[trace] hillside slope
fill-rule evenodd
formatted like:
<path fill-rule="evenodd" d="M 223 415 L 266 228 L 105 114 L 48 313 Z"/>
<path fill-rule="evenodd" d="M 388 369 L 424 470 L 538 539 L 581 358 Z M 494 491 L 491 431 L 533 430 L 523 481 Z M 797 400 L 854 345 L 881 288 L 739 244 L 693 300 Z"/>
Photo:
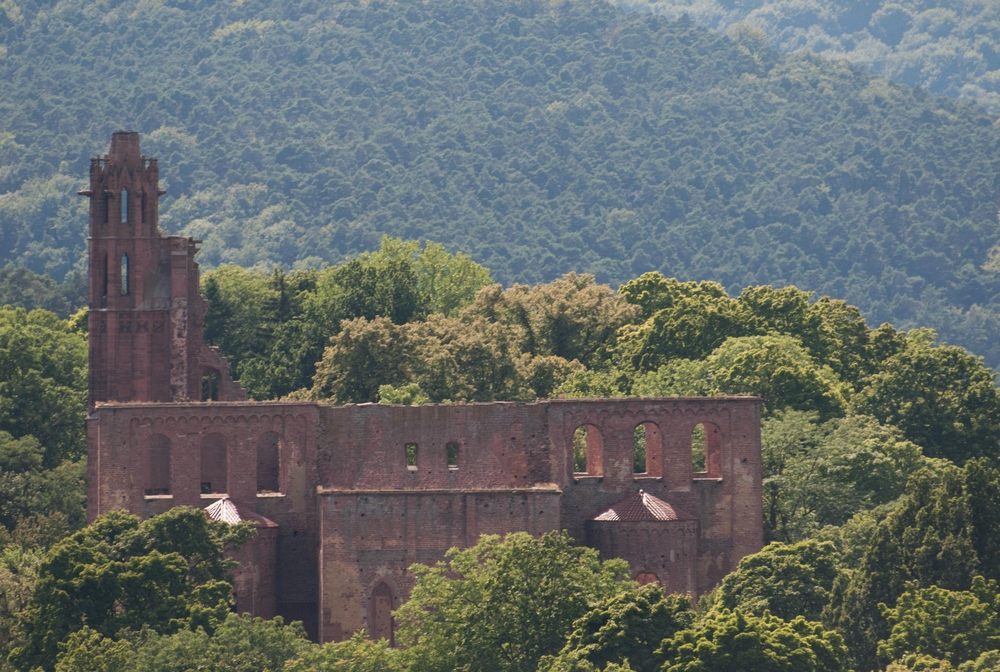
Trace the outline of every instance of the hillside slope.
<path fill-rule="evenodd" d="M 621 282 L 653 268 L 669 276 L 718 279 L 732 290 L 754 283 L 793 284 L 843 298 L 862 307 L 870 321 L 934 325 L 949 340 L 1000 362 L 998 276 L 982 268 L 1000 237 L 996 204 L 1000 191 L 1000 132 L 982 108 L 891 85 L 842 62 L 775 55 L 749 40 L 740 44 L 689 24 L 618 10 L 594 0 L 560 2 L 448 0 L 346 3 L 182 0 L 14 0 L 3 4 L 0 121 L 0 261 L 61 277 L 83 263 L 85 204 L 71 194 L 83 184 L 89 157 L 105 149 L 110 132 L 125 127 L 141 131 L 146 155 L 159 156 L 169 195 L 162 200 L 163 228 L 204 238 L 202 264 L 321 264 L 376 245 L 381 234 L 436 240 L 470 254 L 503 282 L 548 280 L 567 270 L 595 273 L 600 281 Z"/>
<path fill-rule="evenodd" d="M 995 113 L 1000 113 L 1000 3 L 979 0 L 763 0 L 618 0 L 618 4 L 641 11 L 651 11 L 675 20 L 686 14 L 698 24 L 724 31 L 743 21 L 763 30 L 771 44 L 785 53 L 803 50 L 829 57 L 841 57 L 864 66 L 871 72 L 911 86 L 921 86 L 936 94 L 977 101 Z"/>

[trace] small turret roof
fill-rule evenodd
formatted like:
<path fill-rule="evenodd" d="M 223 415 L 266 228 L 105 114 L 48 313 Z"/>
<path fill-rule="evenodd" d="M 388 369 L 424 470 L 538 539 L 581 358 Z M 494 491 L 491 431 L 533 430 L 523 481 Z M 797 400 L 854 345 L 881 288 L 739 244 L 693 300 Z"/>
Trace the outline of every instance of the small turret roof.
<path fill-rule="evenodd" d="M 642 490 L 638 492 L 618 502 L 592 520 L 599 521 L 641 522 L 650 521 L 692 521 L 698 518 Z"/>

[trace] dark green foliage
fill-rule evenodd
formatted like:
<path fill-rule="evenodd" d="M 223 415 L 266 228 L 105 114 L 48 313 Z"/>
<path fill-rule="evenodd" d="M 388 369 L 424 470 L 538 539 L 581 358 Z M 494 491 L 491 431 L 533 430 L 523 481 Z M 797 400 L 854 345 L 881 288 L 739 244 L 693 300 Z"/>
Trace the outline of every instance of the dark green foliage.
<path fill-rule="evenodd" d="M 636 672 L 655 672 L 664 660 L 655 654 L 663 640 L 673 637 L 676 632 L 691 625 L 695 616 L 687 595 L 663 595 L 663 587 L 658 584 L 642 586 L 636 593 L 626 591 L 609 598 L 574 623 L 564 648 L 558 657 L 543 660 L 539 668 L 540 672 L 562 669 L 561 664 L 585 660 L 601 670 L 611 663 L 620 664 L 627 660 L 630 668 Z"/>
<path fill-rule="evenodd" d="M 178 506 L 161 515 L 142 522 L 133 515 L 117 511 L 101 517 L 91 525 L 54 546 L 40 566 L 30 602 L 21 614 L 19 631 L 25 642 L 11 653 L 11 661 L 20 669 L 42 668 L 52 671 L 61 641 L 85 626 L 108 638 L 116 638 L 122 633 L 147 627 L 164 634 L 200 627 L 210 631 L 226 618 L 233 589 L 229 573 L 236 563 L 223 557 L 224 547 L 240 547 L 254 531 L 244 523 L 233 527 L 209 520 L 201 510 Z"/>
<path fill-rule="evenodd" d="M 818 621 L 829 599 L 829 593 L 837 576 L 837 553 L 832 543 L 807 540 L 793 544 L 772 543 L 756 554 L 743 558 L 735 571 L 726 576 L 718 590 L 717 606 L 727 609 L 738 609 L 761 616 L 766 610 L 784 620 L 790 620 L 803 615 L 807 620 Z"/>
<path fill-rule="evenodd" d="M 818 623 L 810 622 L 800 616 L 789 622 L 769 614 L 758 617 L 738 610 L 723 610 L 708 616 L 693 628 L 681 631 L 663 643 L 662 651 L 668 660 L 662 668 L 663 672 L 748 672 L 760 670 L 771 672 L 832 672 L 847 671 L 847 653 L 840 634 L 826 630 Z"/>
<path fill-rule="evenodd" d="M 906 347 L 883 362 L 876 373 L 867 381 L 868 385 L 854 400 L 855 411 L 874 416 L 884 423 L 898 426 L 908 439 L 922 446 L 929 456 L 947 458 L 959 463 L 971 456 L 996 455 L 1000 433 L 1000 397 L 993 372 L 984 366 L 982 360 L 955 346 L 932 347 L 934 334 L 917 329 L 909 334 Z"/>
<path fill-rule="evenodd" d="M 35 273 L 25 268 L 2 267 L 0 271 L 0 305 L 8 305 L 24 308 L 29 311 L 39 309 L 50 311 L 65 319 L 77 310 L 87 305 L 87 280 L 81 273 L 74 273 L 65 284 L 58 284 L 50 276 Z"/>
<path fill-rule="evenodd" d="M 953 591 L 969 590 L 974 575 L 981 572 L 989 579 L 995 579 L 996 559 L 990 555 L 978 556 L 977 549 L 991 550 L 996 547 L 1000 533 L 991 523 L 997 515 L 997 491 L 1000 486 L 1000 471 L 984 461 L 971 461 L 964 471 L 951 465 L 937 475 L 925 469 L 912 477 L 900 504 L 878 526 L 859 565 L 835 587 L 828 617 L 844 635 L 856 665 L 864 670 L 878 664 L 876 644 L 890 636 L 891 627 L 878 605 L 892 606 L 911 584 L 915 590 L 934 586 Z"/>
<path fill-rule="evenodd" d="M 145 154 L 159 157 L 169 195 L 162 200 L 163 227 L 205 239 L 201 258 L 207 268 L 225 263 L 318 266 L 376 246 L 381 234 L 437 239 L 489 266 L 503 283 L 548 281 L 571 269 L 617 283 L 653 268 L 686 279 L 715 278 L 732 291 L 749 284 L 797 284 L 852 300 L 873 320 L 936 327 L 944 338 L 1000 362 L 999 276 L 989 266 L 989 251 L 1000 239 L 996 203 L 1000 187 L 999 131 L 982 109 L 876 80 L 845 63 L 770 54 L 750 30 L 734 41 L 681 22 L 615 9 L 598 1 L 477 3 L 471 0 L 326 3 L 117 2 L 23 0 L 3 13 L 0 80 L 10 83 L 0 93 L 0 210 L 0 261 L 61 278 L 82 267 L 86 203 L 71 194 L 82 185 L 90 157 L 105 150 L 110 131 L 127 126 L 142 132 Z M 396 319 L 413 306 L 402 300 L 388 317 Z M 356 297 L 362 314 L 376 297 Z"/>

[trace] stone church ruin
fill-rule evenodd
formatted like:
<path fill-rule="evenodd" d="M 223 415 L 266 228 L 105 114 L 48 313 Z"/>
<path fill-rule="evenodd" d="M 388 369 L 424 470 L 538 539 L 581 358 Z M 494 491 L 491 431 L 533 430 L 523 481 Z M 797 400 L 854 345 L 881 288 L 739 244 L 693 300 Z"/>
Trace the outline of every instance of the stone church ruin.
<path fill-rule="evenodd" d="M 79 193 L 90 198 L 88 520 L 114 509 L 126 509 L 145 518 L 179 505 L 202 507 L 215 520 L 257 522 L 258 534 L 237 556 L 236 593 L 238 611 L 304 621 L 311 636 L 320 641 L 342 640 L 363 627 L 375 636 L 392 637 L 391 611 L 407 598 L 413 584 L 410 564 L 438 562 L 449 548 L 473 546 L 481 535 L 562 530 L 608 557 L 626 558 L 640 582 L 658 582 L 670 591 L 696 596 L 714 587 L 745 556 L 762 548 L 760 400 L 749 397 L 582 399 L 407 406 L 249 401 L 218 350 L 205 344 L 202 331 L 208 306 L 200 291 L 195 239 L 158 233 L 158 163 L 141 155 L 137 132 L 115 132 L 107 155 L 92 159 L 89 188 Z M 693 464 L 692 434 L 703 438 L 705 459 Z M 645 449 L 644 471 L 636 473 L 636 442 Z M 574 459 L 574 439 L 586 450 L 585 465 Z"/>

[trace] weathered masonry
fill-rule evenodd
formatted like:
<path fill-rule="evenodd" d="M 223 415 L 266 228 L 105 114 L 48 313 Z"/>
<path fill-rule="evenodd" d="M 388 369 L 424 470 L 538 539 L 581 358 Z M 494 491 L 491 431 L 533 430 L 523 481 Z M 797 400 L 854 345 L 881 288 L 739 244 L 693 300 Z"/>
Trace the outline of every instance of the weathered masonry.
<path fill-rule="evenodd" d="M 218 520 L 256 520 L 260 533 L 241 553 L 236 585 L 238 610 L 304 621 L 311 635 L 322 641 L 341 640 L 362 627 L 377 636 L 392 637 L 391 613 L 412 589 L 411 563 L 440 561 L 449 547 L 474 545 L 480 535 L 524 531 L 534 534 L 563 529 L 604 556 L 626 558 L 640 582 L 657 581 L 672 591 L 697 595 L 713 587 L 742 557 L 762 547 L 760 400 L 747 397 L 638 398 L 410 406 L 368 404 L 339 406 L 291 402 L 248 402 L 224 359 L 201 338 L 206 305 L 198 291 L 197 240 L 158 235 L 156 163 L 140 155 L 137 133 L 114 133 L 109 153 L 92 164 L 90 196 L 90 315 L 89 518 L 121 507 L 146 518 L 178 505 L 200 506 Z"/>

